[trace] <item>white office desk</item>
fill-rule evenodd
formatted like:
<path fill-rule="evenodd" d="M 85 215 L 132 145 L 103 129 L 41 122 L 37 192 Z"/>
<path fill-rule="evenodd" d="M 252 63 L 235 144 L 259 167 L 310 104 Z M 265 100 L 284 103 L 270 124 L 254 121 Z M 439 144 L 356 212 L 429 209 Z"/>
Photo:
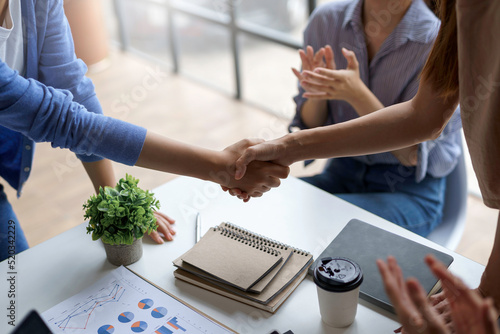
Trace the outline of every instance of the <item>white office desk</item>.
<path fill-rule="evenodd" d="M 226 325 L 241 333 L 269 333 L 275 329 L 281 332 L 292 330 L 295 334 L 328 333 L 391 333 L 398 325 L 393 315 L 361 300 L 354 324 L 344 329 L 334 329 L 323 324 L 320 317 L 315 286 L 310 277 L 306 278 L 274 315 L 218 295 L 178 280 L 174 278 L 172 261 L 195 244 L 195 219 L 197 211 L 202 213 L 202 232 L 223 221 L 229 221 L 250 230 L 310 252 L 316 257 L 341 230 L 350 219 L 357 218 L 453 255 L 455 260 L 450 267 L 451 271 L 461 276 L 468 285 L 475 288 L 479 283 L 483 266 L 435 244 L 299 180 L 291 177 L 283 181 L 281 186 L 248 203 L 244 203 L 226 194 L 215 184 L 185 177 L 180 177 L 155 189 L 154 193 L 161 203 L 161 210 L 177 220 L 175 241 L 157 245 L 145 237 L 144 256 L 140 261 L 130 266 L 133 270 Z M 16 322 L 20 321 L 29 310 L 34 308 L 41 312 L 75 294 L 115 268 L 106 261 L 104 249 L 100 241 L 93 243 L 83 224 L 22 253 L 16 257 Z M 5 260 L 0 265 L 2 276 L 0 282 L 1 308 L 0 333 L 7 333 L 12 329 L 7 323 L 8 292 L 9 286 L 6 279 L 10 271 Z"/>

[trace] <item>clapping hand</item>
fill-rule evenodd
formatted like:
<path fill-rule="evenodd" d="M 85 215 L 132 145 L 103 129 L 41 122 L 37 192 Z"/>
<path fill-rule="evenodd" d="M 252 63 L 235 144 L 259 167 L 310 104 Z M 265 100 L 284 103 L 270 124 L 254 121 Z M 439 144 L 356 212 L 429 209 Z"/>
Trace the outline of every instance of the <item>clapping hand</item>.
<path fill-rule="evenodd" d="M 401 270 L 394 257 L 388 257 L 387 263 L 378 259 L 377 264 L 381 273 L 386 291 L 393 304 L 399 319 L 403 326 L 402 333 L 431 334 L 437 333 L 442 334 L 454 333 L 461 334 L 500 334 L 496 324 L 496 317 L 498 313 L 494 308 L 491 300 L 483 298 L 477 291 L 469 289 L 461 280 L 450 273 L 444 265 L 431 256 L 427 256 L 425 260 L 434 275 L 441 280 L 444 294 L 450 307 L 449 320 L 445 319 L 436 309 L 433 302 L 427 298 L 426 294 L 419 282 L 411 278 L 405 281 Z"/>
<path fill-rule="evenodd" d="M 328 45 L 314 53 L 312 46 L 307 46 L 305 50 L 300 49 L 299 53 L 302 63 L 302 72 L 294 68 L 291 69 L 297 78 L 300 82 L 306 78 L 301 74 L 305 71 L 312 71 L 318 68 L 326 68 L 334 70 L 336 69 L 334 58 L 333 51 L 329 45 Z"/>
<path fill-rule="evenodd" d="M 351 103 L 362 97 L 366 90 L 366 86 L 360 78 L 359 65 L 356 56 L 354 52 L 343 48 L 342 53 L 347 60 L 347 68 L 339 70 L 335 68 L 335 64 L 333 61 L 333 51 L 327 46 L 324 50 L 327 67 L 317 67 L 312 70 L 303 70 L 299 78 L 301 86 L 306 90 L 302 97 L 310 99 L 325 99 L 344 100 Z"/>

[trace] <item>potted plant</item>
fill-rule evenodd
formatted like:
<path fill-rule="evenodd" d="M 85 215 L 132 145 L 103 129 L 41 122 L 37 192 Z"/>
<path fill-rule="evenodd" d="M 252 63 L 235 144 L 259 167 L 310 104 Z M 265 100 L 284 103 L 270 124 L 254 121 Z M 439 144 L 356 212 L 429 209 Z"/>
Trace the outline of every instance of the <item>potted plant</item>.
<path fill-rule="evenodd" d="M 99 194 L 91 196 L 83 206 L 85 211 L 84 218 L 89 220 L 86 233 L 92 233 L 92 240 L 101 239 L 104 245 L 108 261 L 115 265 L 127 265 L 138 261 L 142 255 L 142 238 L 145 234 L 157 229 L 157 223 L 153 212 L 159 208 L 159 201 L 154 198 L 154 194 L 137 186 L 139 180 L 127 174 L 125 178 L 120 179 L 115 187 L 99 188 Z"/>

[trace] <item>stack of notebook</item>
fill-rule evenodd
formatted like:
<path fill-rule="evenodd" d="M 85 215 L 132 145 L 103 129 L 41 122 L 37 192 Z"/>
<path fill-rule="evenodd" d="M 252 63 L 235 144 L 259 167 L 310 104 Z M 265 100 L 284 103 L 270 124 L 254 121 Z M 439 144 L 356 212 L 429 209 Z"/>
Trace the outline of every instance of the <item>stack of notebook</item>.
<path fill-rule="evenodd" d="M 173 262 L 178 269 L 174 271 L 175 277 L 219 294 L 270 312 L 274 313 L 305 277 L 308 269 L 312 262 L 312 255 L 306 252 L 256 234 L 229 223 L 222 223 L 207 232 L 196 245 Z"/>

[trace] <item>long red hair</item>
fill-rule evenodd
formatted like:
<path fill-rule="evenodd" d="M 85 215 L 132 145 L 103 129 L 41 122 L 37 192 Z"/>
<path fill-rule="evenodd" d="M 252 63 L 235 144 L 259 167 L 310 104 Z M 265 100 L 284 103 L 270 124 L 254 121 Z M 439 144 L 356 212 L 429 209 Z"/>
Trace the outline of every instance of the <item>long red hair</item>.
<path fill-rule="evenodd" d="M 437 14 L 441 21 L 440 30 L 422 72 L 422 79 L 430 83 L 439 93 L 442 97 L 446 98 L 457 95 L 459 87 L 458 70 L 457 22 L 457 17 L 455 4 L 455 0 L 440 0 L 436 1 Z"/>

